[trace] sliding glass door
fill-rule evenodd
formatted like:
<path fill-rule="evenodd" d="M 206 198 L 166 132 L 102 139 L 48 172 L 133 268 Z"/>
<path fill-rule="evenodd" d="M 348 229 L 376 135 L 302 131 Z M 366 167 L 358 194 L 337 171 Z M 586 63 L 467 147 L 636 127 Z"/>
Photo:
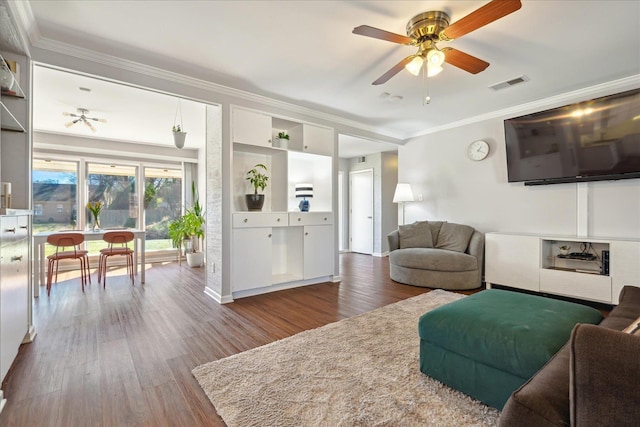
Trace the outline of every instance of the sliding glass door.
<path fill-rule="evenodd" d="M 182 204 L 182 169 L 144 167 L 144 218 L 146 234 L 146 242 L 147 250 L 172 249 L 172 243 L 168 233 L 168 224 L 181 216 Z"/>

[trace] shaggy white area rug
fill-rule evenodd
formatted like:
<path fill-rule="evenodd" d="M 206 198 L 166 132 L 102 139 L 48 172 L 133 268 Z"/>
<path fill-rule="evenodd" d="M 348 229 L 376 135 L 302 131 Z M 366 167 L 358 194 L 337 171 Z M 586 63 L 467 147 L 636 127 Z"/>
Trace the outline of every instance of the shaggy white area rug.
<path fill-rule="evenodd" d="M 422 374 L 419 369 L 419 338 L 417 330 L 418 319 L 424 313 L 446 303 L 462 298 L 459 294 L 437 290 L 299 334 L 195 368 L 193 373 L 227 426 L 497 426 L 499 412 Z"/>

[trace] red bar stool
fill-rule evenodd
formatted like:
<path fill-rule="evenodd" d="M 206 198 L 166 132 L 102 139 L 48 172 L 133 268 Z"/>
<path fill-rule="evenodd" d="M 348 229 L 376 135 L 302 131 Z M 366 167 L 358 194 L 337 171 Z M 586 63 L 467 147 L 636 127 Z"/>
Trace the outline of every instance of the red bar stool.
<path fill-rule="evenodd" d="M 103 288 L 106 288 L 106 275 L 107 261 L 110 256 L 126 256 L 127 273 L 131 279 L 132 285 L 134 284 L 133 265 L 133 257 L 134 251 L 128 247 L 128 243 L 134 240 L 134 234 L 130 231 L 110 231 L 104 233 L 103 240 L 109 244 L 109 246 L 100 250 L 100 254 L 98 272 L 98 281 L 103 280 Z"/>
<path fill-rule="evenodd" d="M 84 242 L 84 234 L 70 232 L 68 233 L 55 233 L 47 237 L 47 242 L 56 248 L 55 253 L 47 256 L 48 263 L 47 274 L 47 295 L 50 295 L 54 267 L 55 265 L 55 281 L 57 284 L 59 261 L 65 259 L 77 259 L 80 261 L 81 273 L 81 284 L 83 293 L 87 279 L 91 284 L 90 273 L 90 268 L 88 254 L 87 250 L 78 249 L 78 246 Z M 71 250 L 64 250 L 68 248 L 74 248 Z"/>

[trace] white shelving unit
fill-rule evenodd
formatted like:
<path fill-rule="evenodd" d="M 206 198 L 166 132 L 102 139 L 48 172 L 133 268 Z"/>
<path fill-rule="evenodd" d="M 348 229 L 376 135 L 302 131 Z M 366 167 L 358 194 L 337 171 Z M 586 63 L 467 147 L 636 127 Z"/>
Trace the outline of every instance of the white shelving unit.
<path fill-rule="evenodd" d="M 274 116 L 261 112 L 232 106 L 231 132 L 233 145 L 232 177 L 233 213 L 231 290 L 234 298 L 330 280 L 333 273 L 334 248 L 333 177 L 334 129 Z M 246 179 L 246 173 L 258 163 L 266 165 L 269 178 L 268 185 L 264 192 L 265 203 L 261 212 L 248 212 L 244 195 L 253 193 L 254 189 Z M 310 200 L 310 212 L 298 212 L 299 199 L 295 198 L 295 184 L 304 182 L 313 184 L 313 196 Z M 278 134 L 284 131 L 289 135 L 289 139 L 279 139 Z"/>
<path fill-rule="evenodd" d="M 487 233 L 485 237 L 486 247 L 485 279 L 488 289 L 492 284 L 612 304 L 617 304 L 620 291 L 624 285 L 640 286 L 640 240 L 630 239 L 565 236 L 548 236 L 506 233 Z M 571 246 L 570 252 L 592 254 L 595 259 L 573 259 L 562 256 L 560 246 Z M 609 251 L 609 267 L 607 272 L 603 258 L 603 251 Z"/>

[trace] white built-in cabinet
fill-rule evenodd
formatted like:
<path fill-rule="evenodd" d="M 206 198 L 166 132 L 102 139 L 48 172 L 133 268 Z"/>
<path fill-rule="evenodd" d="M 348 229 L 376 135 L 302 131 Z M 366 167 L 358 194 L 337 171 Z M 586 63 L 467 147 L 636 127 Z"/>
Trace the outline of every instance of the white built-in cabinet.
<path fill-rule="evenodd" d="M 26 215 L 0 216 L 0 365 L 0 382 L 4 379 L 16 356 L 20 345 L 28 334 L 28 306 L 30 302 L 29 295 L 29 238 L 30 216 Z"/>
<path fill-rule="evenodd" d="M 232 237 L 231 290 L 234 298 L 330 280 L 333 274 L 335 254 L 333 200 L 333 181 L 334 129 L 280 117 L 275 117 L 266 113 L 232 106 L 231 115 L 231 136 L 233 144 L 232 179 L 231 187 L 233 201 L 232 226 Z M 244 196 L 253 192 L 253 187 L 246 179 L 248 171 L 259 163 L 267 165 L 269 181 L 265 192 L 265 204 L 261 212 L 248 212 Z M 298 206 L 300 200 L 295 198 L 295 187 L 297 183 L 313 183 L 314 197 L 310 199 L 310 212 L 300 212 Z M 278 139 L 278 133 L 285 131 L 289 136 L 288 140 Z"/>
<path fill-rule="evenodd" d="M 3 77 L 0 94 L 0 182 L 11 184 L 11 207 L 8 206 L 6 197 L 0 211 L 0 383 L 4 380 L 18 352 L 19 347 L 22 343 L 31 341 L 35 335 L 31 318 L 31 280 L 30 257 L 31 235 L 30 189 L 31 185 L 31 143 L 29 131 L 29 107 L 28 96 L 30 72 L 30 61 L 26 56 L 10 52 L 0 52 L 0 65 Z M 0 31 L 0 38 L 5 39 L 11 23 L 3 21 L 3 25 Z M 6 397 L 0 389 L 0 411 L 3 407 Z"/>
<path fill-rule="evenodd" d="M 506 233 L 487 233 L 485 237 L 485 279 L 487 286 L 500 285 L 532 291 L 613 304 L 617 304 L 622 286 L 629 285 L 640 287 L 640 240 L 613 238 L 603 238 L 568 236 L 547 236 Z M 563 246 L 571 247 L 570 252 L 593 254 L 594 259 L 574 259 L 562 254 L 559 248 Z M 609 262 L 605 261 L 608 252 Z"/>

